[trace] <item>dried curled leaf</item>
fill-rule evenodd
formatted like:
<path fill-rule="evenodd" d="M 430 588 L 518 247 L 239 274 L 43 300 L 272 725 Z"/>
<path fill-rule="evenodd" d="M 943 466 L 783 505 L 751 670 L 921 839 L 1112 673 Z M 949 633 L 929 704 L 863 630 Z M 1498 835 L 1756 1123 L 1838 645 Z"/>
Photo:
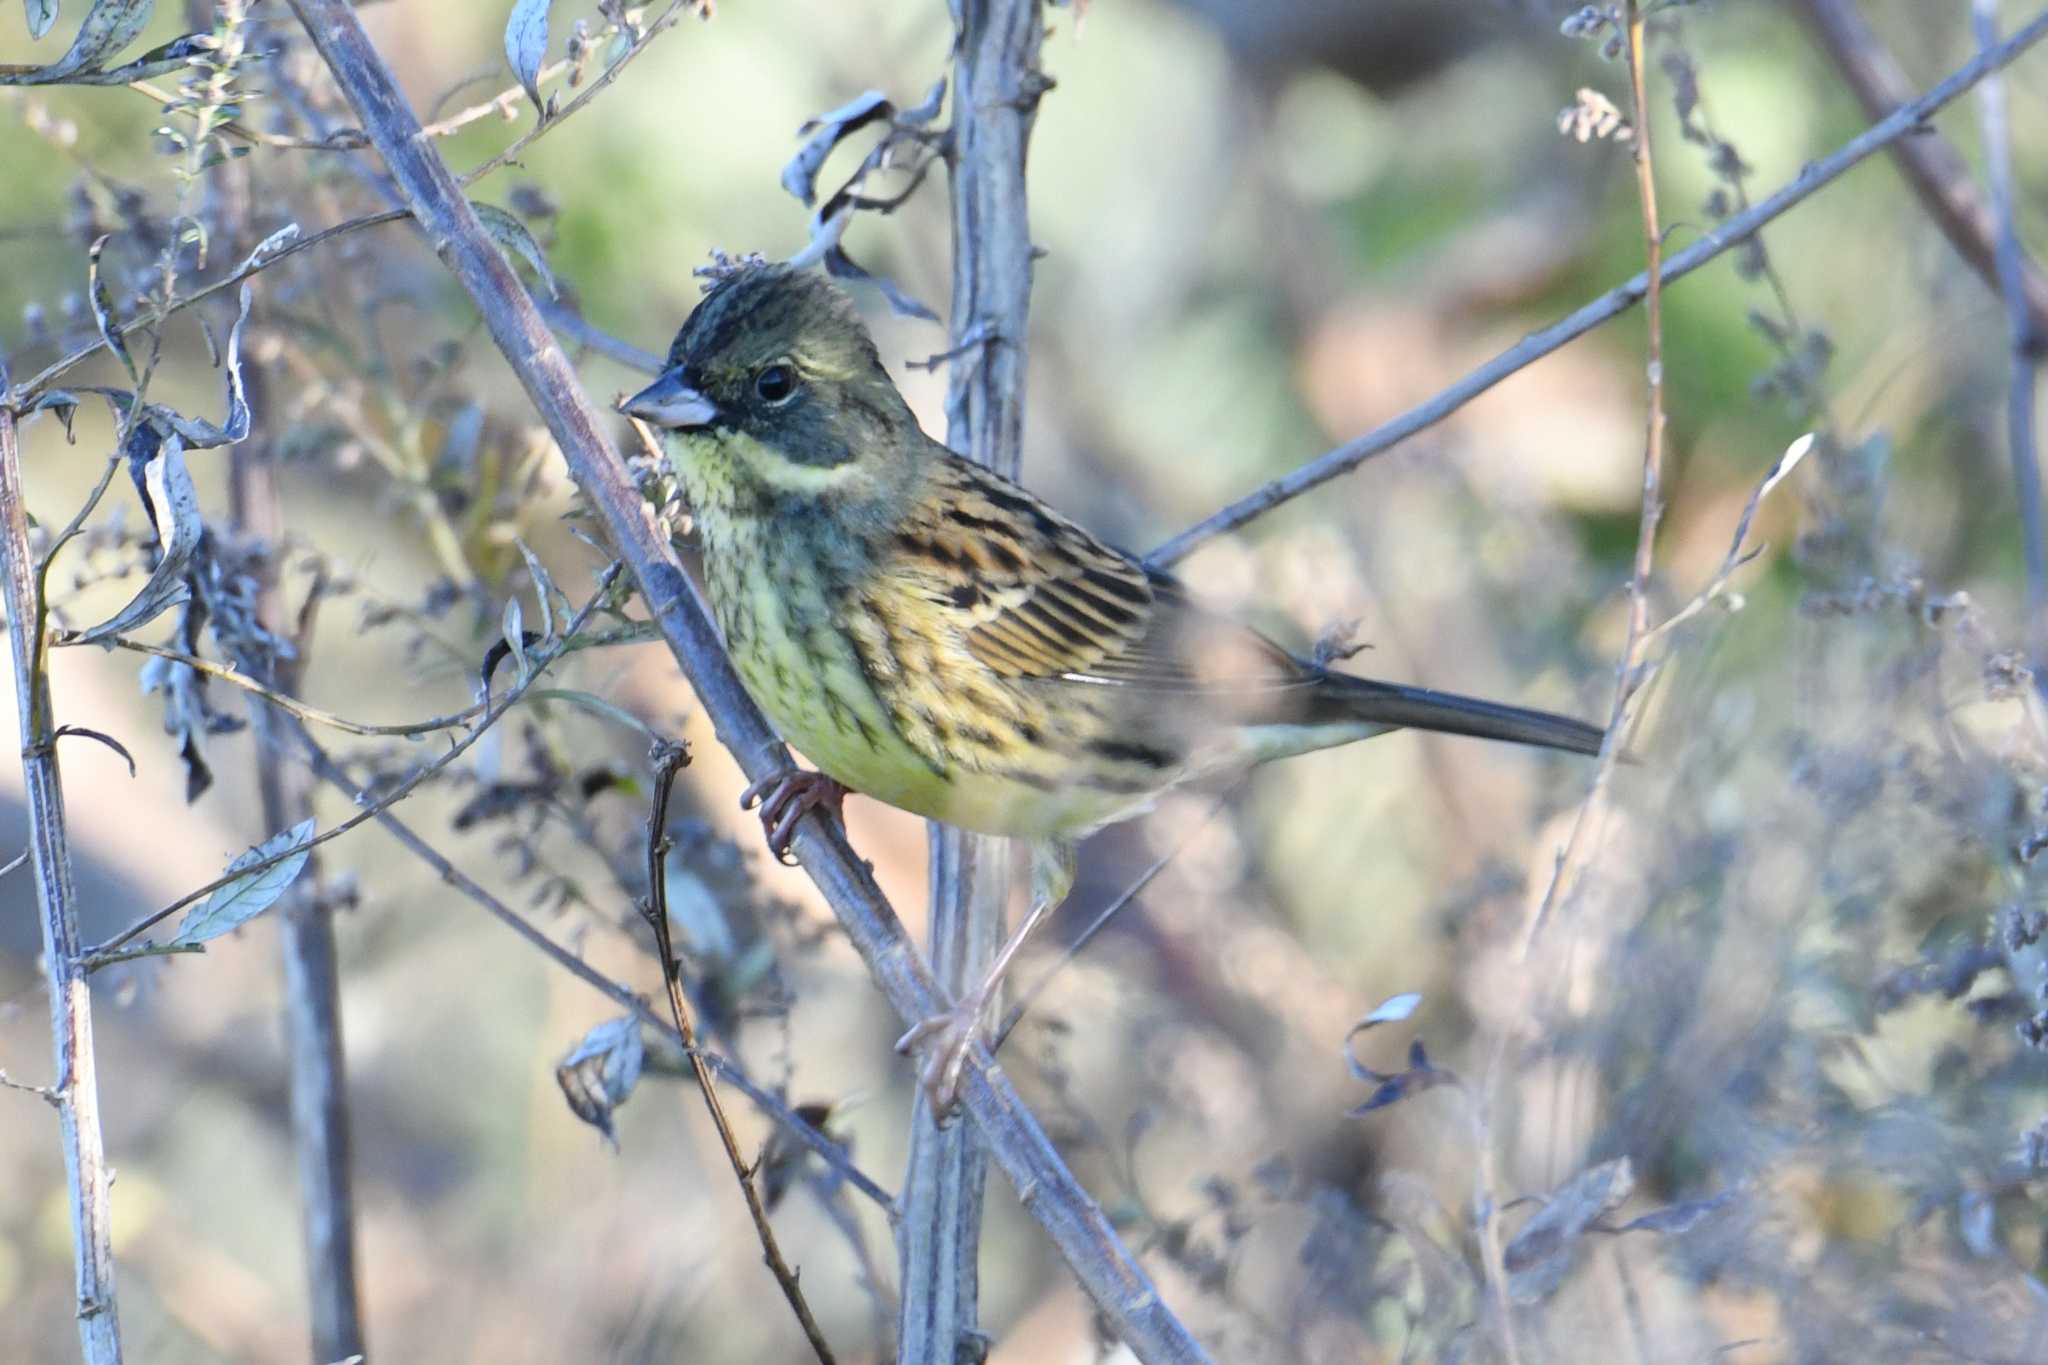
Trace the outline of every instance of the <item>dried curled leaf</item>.
<path fill-rule="evenodd" d="M 1345 1037 L 1344 1048 L 1348 1066 L 1355 1077 L 1375 1083 L 1376 1088 L 1367 1101 L 1349 1111 L 1352 1117 L 1361 1116 L 1426 1090 L 1459 1083 L 1455 1074 L 1432 1065 L 1419 1038 L 1411 1042 L 1407 1067 L 1400 1072 L 1382 1073 L 1366 1065 L 1354 1052 L 1354 1042 L 1360 1034 L 1385 1024 L 1406 1021 L 1422 1003 L 1422 995 L 1410 992 L 1390 997 L 1352 1026 Z"/>
<path fill-rule="evenodd" d="M 242 338 L 252 304 L 251 288 L 244 282 L 239 292 L 239 313 L 229 335 L 223 365 L 226 375 L 226 413 L 223 424 L 217 426 L 203 419 L 185 417 L 168 408 L 152 405 L 149 410 L 149 420 L 176 433 L 187 449 L 208 449 L 235 443 L 248 438 L 252 416 L 247 400 L 241 357 Z"/>
<path fill-rule="evenodd" d="M 255 246 L 233 274 L 245 274 L 258 269 L 298 240 L 302 234 L 298 222 L 292 222 L 272 233 Z M 247 313 L 246 303 L 242 312 Z"/>
<path fill-rule="evenodd" d="M 844 105 L 804 124 L 798 133 L 807 139 L 781 173 L 783 189 L 809 206 L 817 200 L 816 178 L 833 150 L 853 134 L 877 122 L 888 121 L 888 132 L 864 157 L 848 180 L 813 211 L 809 243 L 790 260 L 801 268 L 821 263 L 834 278 L 876 283 L 897 313 L 936 323 L 935 313 L 889 278 L 868 271 L 848 255 L 841 241 L 854 212 L 865 210 L 886 214 L 894 211 L 913 194 L 937 157 L 935 140 L 924 130 L 942 107 L 947 86 L 942 77 L 915 108 L 900 111 L 878 91 L 868 91 Z M 885 167 L 901 168 L 908 165 L 909 184 L 896 194 L 878 198 L 860 193 L 868 177 Z"/>
<path fill-rule="evenodd" d="M 556 603 L 561 596 L 544 564 L 521 537 L 514 540 L 523 558 L 533 585 L 543 624 L 542 643 L 552 647 L 557 637 Z"/>
<path fill-rule="evenodd" d="M 645 1050 L 638 1018 L 628 1015 L 602 1023 L 590 1030 L 556 1068 L 556 1078 L 572 1113 L 598 1129 L 616 1152 L 618 1145 L 613 1122 L 614 1112 L 629 1098 L 644 1068 Z"/>
<path fill-rule="evenodd" d="M 134 434 L 142 446 L 154 439 L 156 448 L 147 456 L 142 475 L 147 505 L 162 548 L 149 578 L 133 599 L 113 616 L 73 637 L 79 643 L 99 642 L 144 625 L 168 609 L 190 599 L 186 575 L 204 530 L 196 490 L 183 457 L 183 441 L 175 432 L 159 437 L 148 425 L 138 423 Z M 131 449 L 131 460 L 141 452 Z"/>
<path fill-rule="evenodd" d="M 203 904 L 187 914 L 172 942 L 177 945 L 196 945 L 215 939 L 236 929 L 274 905 L 305 868 L 317 823 L 309 818 L 238 855 L 225 870 L 231 874 L 242 868 L 255 869 L 216 890 Z"/>
<path fill-rule="evenodd" d="M 782 188 L 808 206 L 815 202 L 817 176 L 832 151 L 846 138 L 877 120 L 891 118 L 895 108 L 879 90 L 869 90 L 842 106 L 808 121 L 797 131 L 806 141 L 786 165 L 781 176 Z"/>
<path fill-rule="evenodd" d="M 932 310 L 902 288 L 890 277 L 872 273 L 851 259 L 842 247 L 836 243 L 823 254 L 823 263 L 828 273 L 836 278 L 875 283 L 898 314 L 936 323 L 940 320 Z"/>
<path fill-rule="evenodd" d="M 1730 1188 L 1708 1198 L 1680 1202 L 1653 1210 L 1617 1227 L 1595 1229 L 1601 1231 L 1610 1231 L 1616 1234 L 1641 1231 L 1672 1235 L 1681 1235 L 1691 1231 L 1710 1216 L 1733 1203 L 1741 1191 Z"/>
<path fill-rule="evenodd" d="M 1634 1190 L 1633 1166 L 1626 1156 L 1601 1163 L 1582 1172 L 1556 1190 L 1538 1213 L 1531 1218 L 1503 1252 L 1503 1263 L 1510 1276 L 1509 1291 L 1514 1302 L 1527 1305 L 1548 1298 L 1561 1284 L 1570 1267 L 1576 1242 L 1610 1211 L 1625 1201 Z"/>
<path fill-rule="evenodd" d="M 133 382 L 138 380 L 138 372 L 125 343 L 100 271 L 100 259 L 109 236 L 102 234 L 89 246 L 88 292 L 97 327 L 104 343 L 121 363 Z"/>

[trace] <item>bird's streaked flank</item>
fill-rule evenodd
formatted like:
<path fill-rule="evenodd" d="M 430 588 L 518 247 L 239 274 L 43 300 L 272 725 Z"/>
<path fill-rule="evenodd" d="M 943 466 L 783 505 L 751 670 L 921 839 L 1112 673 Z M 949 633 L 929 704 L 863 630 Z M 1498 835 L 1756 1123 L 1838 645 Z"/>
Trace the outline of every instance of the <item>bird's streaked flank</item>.
<path fill-rule="evenodd" d="M 932 1044 L 922 1076 L 939 1114 L 950 1108 L 983 1011 L 1020 944 L 1071 887 L 1074 843 L 1097 828 L 1142 813 L 1170 788 L 1406 727 L 1596 754 L 1603 731 L 1567 717 L 1343 674 L 1297 658 L 1249 627 L 1195 606 L 1173 578 L 1106 544 L 1014 483 L 957 455 L 922 432 L 847 299 L 822 277 L 783 266 L 754 266 L 723 277 L 684 323 L 659 378 L 623 409 L 668 432 L 667 445 L 701 536 L 707 591 L 740 677 L 784 737 L 820 768 L 749 788 L 780 854 L 804 811 L 854 791 L 962 828 L 1025 839 L 1032 845 L 1032 906 L 982 984 L 945 1014 L 911 1029 L 898 1047 Z"/>

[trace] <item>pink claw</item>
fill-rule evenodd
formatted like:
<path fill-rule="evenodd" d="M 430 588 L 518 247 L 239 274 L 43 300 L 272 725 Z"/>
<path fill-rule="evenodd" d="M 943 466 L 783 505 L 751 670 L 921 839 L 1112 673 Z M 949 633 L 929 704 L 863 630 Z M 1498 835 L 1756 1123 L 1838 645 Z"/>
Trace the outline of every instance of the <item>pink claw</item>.
<path fill-rule="evenodd" d="M 820 772 L 792 769 L 765 778 L 751 785 L 741 794 L 741 809 L 751 809 L 759 805 L 762 824 L 770 850 L 785 865 L 793 865 L 789 846 L 798 823 L 805 814 L 814 810 L 827 810 L 836 815 L 843 814 L 843 801 L 849 789 Z"/>

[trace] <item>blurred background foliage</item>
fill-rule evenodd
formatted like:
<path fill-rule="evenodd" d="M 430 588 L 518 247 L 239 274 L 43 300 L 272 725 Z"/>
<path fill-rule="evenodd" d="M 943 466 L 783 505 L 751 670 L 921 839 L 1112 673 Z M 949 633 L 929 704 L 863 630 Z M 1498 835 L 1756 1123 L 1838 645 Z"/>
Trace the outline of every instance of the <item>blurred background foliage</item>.
<path fill-rule="evenodd" d="M 1474 1189 L 1506 1205 L 1627 1157 L 1634 1193 L 1593 1207 L 1613 1224 L 1677 1205 L 1667 1225 L 1567 1245 L 1555 1284 L 1515 1282 L 1522 1360 L 2011 1360 L 2048 1358 L 2041 1208 L 2042 1060 L 2014 1032 L 2037 1008 L 2035 845 L 2048 749 L 2020 645 L 2021 563 L 2003 435 L 2006 329 L 1998 299 L 1958 261 L 1888 163 L 1871 161 L 1767 231 L 1768 258 L 1827 359 L 1809 396 L 1787 392 L 1768 284 L 1724 257 L 1668 294 L 1669 508 L 1657 549 L 1659 615 L 1707 583 L 1750 491 L 1795 436 L 1820 427 L 1837 439 L 1763 507 L 1739 614 L 1715 608 L 1676 633 L 1590 860 L 1532 953 L 1520 945 L 1587 776 L 1574 762 L 1412 735 L 1298 760 L 1095 840 L 1066 919 L 1069 934 L 1162 851 L 1176 857 L 1138 904 L 1059 977 L 1004 1053 L 1073 1161 L 1222 1360 L 1487 1360 Z M 1561 138 L 1556 115 L 1587 85 L 1626 105 L 1625 77 L 1543 0 L 1102 0 L 1054 11 L 1030 172 L 1038 242 L 1025 480 L 1095 528 L 1139 549 L 1398 411 L 1641 267 L 1642 243 L 1625 148 Z M 554 1066 L 617 1007 L 532 954 L 371 827 L 323 851 L 318 891 L 336 906 L 372 1358 L 444 1361 L 802 1360 L 693 1096 L 661 1073 L 618 1114 L 616 1152 L 563 1106 Z M 398 224 L 350 236 L 257 278 L 255 444 L 280 469 L 287 595 L 326 594 L 305 655 L 307 699 L 355 719 L 400 722 L 460 710 L 532 545 L 575 602 L 603 560 L 574 536 L 575 491 L 455 285 Z M 1635 312 L 1506 382 L 1449 421 L 1186 563 L 1199 590 L 1302 644 L 1353 621 L 1362 671 L 1599 716 L 1607 708 L 1639 496 L 1644 319 Z M 948 62 L 945 7 L 878 0 L 731 0 L 666 34 L 608 91 L 474 191 L 528 222 L 573 308 L 611 335 L 659 353 L 699 293 L 691 272 L 713 248 L 788 256 L 807 240 L 806 213 L 777 183 L 801 122 L 871 87 L 913 105 Z M 301 1357 L 305 1327 L 273 926 L 261 922 L 203 956 L 125 964 L 96 978 L 125 1326 L 138 1359 L 266 1361 Z M 888 1050 L 895 1027 L 802 876 L 766 858 L 727 761 L 658 645 L 577 655 L 564 680 L 694 744 L 670 886 L 721 1043 L 794 1101 L 829 1105 L 862 1168 L 893 1189 L 903 1156 L 911 1069 Z M 402 814 L 453 858 L 603 970 L 648 991 L 658 983 L 630 905 L 644 809 L 645 736 L 559 703 L 522 708 Z M 0 340 L 18 380 L 90 334 L 83 247 L 102 231 L 132 292 L 178 199 L 156 99 L 119 88 L 0 91 Z M 54 662 L 59 718 L 122 736 L 141 771 L 91 745 L 64 751 L 89 940 L 177 897 L 263 835 L 247 732 L 207 740 L 215 785 L 196 802 L 130 654 L 66 649 Z M 1866 123 L 1790 6 L 1725 0 L 1673 10 L 1655 50 L 1685 53 L 1756 198 Z M 70 1358 L 68 1239 L 55 1128 L 30 1096 L 0 1094 L 0 1360 Z M 365 4 L 363 17 L 426 120 L 514 92 L 440 145 L 459 170 L 533 124 L 502 60 L 503 5 Z M 843 1359 L 884 1351 L 893 1254 L 879 1213 L 813 1178 L 776 1215 Z M 983 1282 L 996 1362 L 1095 1359 L 1088 1309 L 1003 1185 L 993 1183 Z M 369 154 L 255 149 L 248 238 L 377 209 Z M 1351 1118 L 1370 1088 L 1346 1071 L 1345 1030 L 1385 996 L 1424 994 L 1408 1030 L 1464 1082 Z M 27 878 L 0 880 L 0 1066 L 33 1081 L 49 1055 Z M 855 221 L 852 254 L 943 312 L 948 219 L 937 179 L 896 215 Z M 139 582 L 138 509 L 119 483 L 58 602 L 72 626 L 106 617 Z M 24 431 L 30 510 L 61 525 L 100 472 L 112 424 L 83 408 L 74 445 L 48 417 Z M 1662 69 L 1650 76 L 1669 241 L 1693 241 L 1731 184 L 1680 131 Z M 1964 7 L 1872 0 L 1862 7 L 1922 89 L 1970 55 Z M 2009 80 L 2022 224 L 2048 249 L 2048 67 L 2032 55 Z M 250 75 L 241 120 L 277 132 L 340 117 L 301 44 Z M 850 830 L 912 928 L 922 927 L 922 825 L 856 800 Z M 855 287 L 895 373 L 936 431 L 945 336 Z M 168 326 L 155 399 L 213 413 L 220 381 L 190 316 Z M 350 770 L 367 783 L 418 761 L 435 741 L 351 743 Z M 588 354 L 584 380 L 601 397 L 636 386 L 632 370 Z M 193 457 L 209 519 L 224 515 L 224 464 Z M 0 57 L 52 61 L 64 30 L 32 48 L 9 17 Z M 1939 121 L 1981 170 L 1972 103 Z M 281 47 L 290 17 L 263 3 L 251 46 Z M 164 4 L 144 42 L 172 38 L 193 17 Z M 1384 1068 L 1408 1047 L 1374 1031 L 1359 1046 Z"/>

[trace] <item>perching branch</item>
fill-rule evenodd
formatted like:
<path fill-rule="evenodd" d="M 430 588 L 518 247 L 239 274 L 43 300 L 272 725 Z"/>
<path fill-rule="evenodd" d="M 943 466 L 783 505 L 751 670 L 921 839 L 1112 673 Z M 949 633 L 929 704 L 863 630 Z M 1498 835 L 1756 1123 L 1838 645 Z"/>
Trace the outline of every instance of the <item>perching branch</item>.
<path fill-rule="evenodd" d="M 1179 561 L 1209 539 L 1235 530 L 1297 496 L 1352 469 L 1439 422 L 1512 375 L 1631 308 L 1648 294 L 1648 277 L 1640 274 L 1558 322 L 1534 333 L 1420 405 L 1272 481 L 1161 544 L 1146 559 L 1151 566 L 1164 567 Z M 1875 153 L 1924 130 L 1927 119 L 2048 35 L 2048 12 L 2042 12 L 1996 47 L 1980 53 L 1920 98 L 1898 108 L 1827 157 L 1807 165 L 1795 178 L 1747 212 L 1731 216 L 1664 261 L 1659 280 L 1667 286 L 1753 236 L 1758 230 Z"/>
<path fill-rule="evenodd" d="M 579 381 L 523 286 L 483 230 L 448 169 L 425 139 L 387 69 L 345 0 L 291 0 L 299 16 L 436 251 L 479 307 L 484 323 L 554 436 L 577 482 L 598 512 L 642 589 L 645 602 L 717 731 L 751 781 L 788 769 L 788 755 L 747 696 L 723 651 L 702 599 L 677 565 Z M 1200 1361 L 1207 1355 L 1172 1314 L 1100 1209 L 1074 1178 L 999 1067 L 979 1048 L 968 1064 L 964 1104 L 989 1149 L 1108 1321 L 1142 1362 Z M 933 982 L 865 865 L 823 821 L 810 814 L 801 821 L 793 848 L 904 1022 L 928 1018 L 944 1007 Z"/>
<path fill-rule="evenodd" d="M 14 665 L 29 839 L 41 921 L 51 1016 L 54 1080 L 45 1093 L 57 1110 L 64 1154 L 75 1263 L 76 1315 L 85 1365 L 118 1365 L 122 1358 L 110 1233 L 110 1174 L 103 1152 L 88 974 L 82 962 L 62 789 L 54 745 L 45 651 L 38 647 L 43 610 L 38 594 L 39 570 L 30 550 L 16 435 L 16 417 L 0 366 L 0 573 L 4 573 L 6 627 Z"/>

